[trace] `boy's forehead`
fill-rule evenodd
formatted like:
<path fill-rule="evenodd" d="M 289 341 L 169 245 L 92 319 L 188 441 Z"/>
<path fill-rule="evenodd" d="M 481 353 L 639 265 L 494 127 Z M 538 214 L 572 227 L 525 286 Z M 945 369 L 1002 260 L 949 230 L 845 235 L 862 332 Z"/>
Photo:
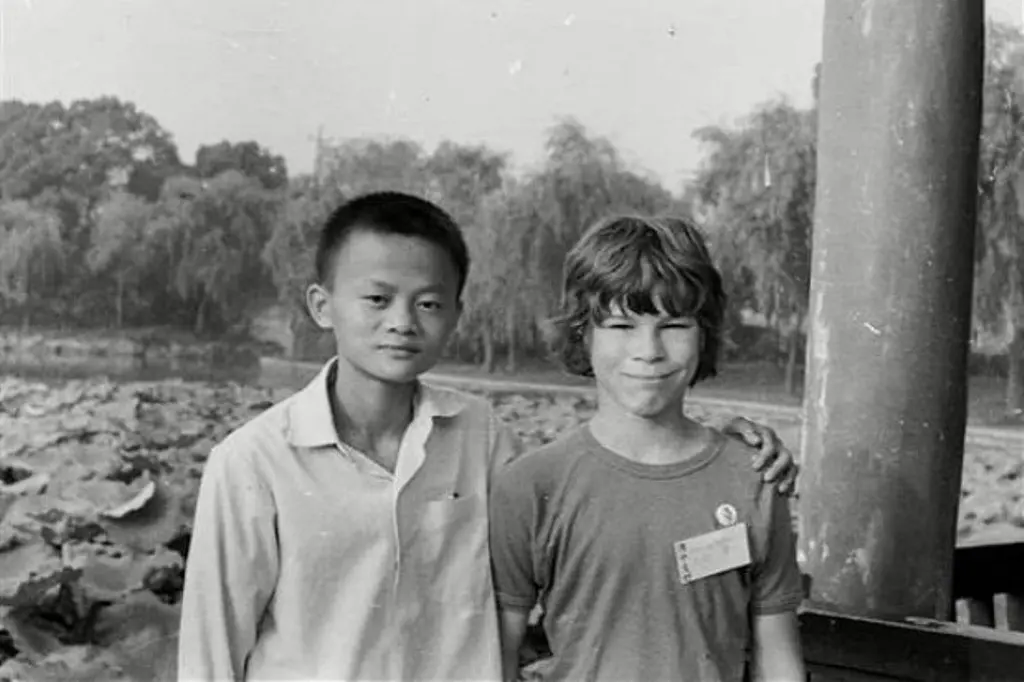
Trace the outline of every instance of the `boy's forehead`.
<path fill-rule="evenodd" d="M 441 247 L 422 237 L 383 232 L 367 228 L 357 228 L 338 246 L 334 260 L 336 271 L 334 275 L 336 279 L 374 279 L 383 281 L 398 277 L 411 276 L 430 279 L 439 283 L 456 279 L 457 270 L 451 256 Z"/>
<path fill-rule="evenodd" d="M 441 269 L 450 265 L 451 259 L 442 248 L 424 238 L 413 235 L 405 235 L 366 228 L 359 228 L 354 230 L 339 244 L 335 253 L 335 259 L 351 264 L 374 265 L 383 265 L 404 260 L 416 260 L 426 262 L 437 261 Z"/>
<path fill-rule="evenodd" d="M 654 313 L 646 312 L 638 312 L 630 310 L 614 309 L 610 309 L 602 313 L 601 311 L 595 317 L 598 322 L 605 320 L 616 319 L 623 319 L 642 320 L 646 319 L 663 320 L 674 320 L 689 319 L 692 315 L 675 315 L 669 312 L 662 310 Z"/>
<path fill-rule="evenodd" d="M 595 311 L 599 316 L 610 317 L 642 317 L 655 316 L 665 318 L 671 318 L 678 317 L 659 295 L 645 296 L 643 301 L 637 306 L 630 306 L 628 300 L 613 300 L 602 306 L 595 306 Z"/>
<path fill-rule="evenodd" d="M 359 257 L 364 258 L 368 252 L 377 254 L 390 255 L 421 249 L 429 249 L 437 246 L 422 236 L 403 234 L 376 228 L 371 225 L 356 225 L 339 243 L 337 247 L 337 255 L 359 252 Z"/>

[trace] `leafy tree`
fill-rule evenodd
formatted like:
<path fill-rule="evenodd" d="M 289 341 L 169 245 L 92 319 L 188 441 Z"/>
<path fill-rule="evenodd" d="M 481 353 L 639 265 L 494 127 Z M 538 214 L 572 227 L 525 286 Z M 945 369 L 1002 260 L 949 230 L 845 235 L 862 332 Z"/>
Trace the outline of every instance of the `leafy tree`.
<path fill-rule="evenodd" d="M 111 190 L 122 189 L 155 200 L 164 177 L 181 168 L 177 150 L 170 134 L 151 116 L 138 110 L 134 104 L 111 97 L 103 97 L 93 100 L 78 100 L 65 107 L 59 101 L 41 105 L 4 104 L 4 112 L 13 112 L 5 122 L 0 140 L 0 191 L 6 199 L 32 199 L 43 197 L 62 213 L 65 235 L 86 227 L 91 212 Z"/>
<path fill-rule="evenodd" d="M 475 213 L 485 196 L 502 188 L 507 168 L 508 156 L 494 151 L 482 145 L 470 146 L 444 140 L 424 162 L 424 172 L 428 178 L 428 192 L 448 209 L 462 226 L 469 227 L 474 218 Z"/>
<path fill-rule="evenodd" d="M 93 228 L 92 244 L 85 258 L 91 272 L 97 276 L 108 276 L 114 281 L 115 323 L 117 328 L 123 328 L 125 320 L 125 299 L 127 291 L 134 291 L 150 266 L 151 242 L 155 210 L 153 205 L 138 197 L 127 193 L 117 193 L 98 209 L 96 222 Z"/>
<path fill-rule="evenodd" d="M 523 199 L 511 181 L 507 187 L 489 193 L 481 198 L 471 229 L 466 230 L 466 239 L 472 262 L 464 295 L 464 310 L 456 342 L 472 339 L 481 363 L 488 372 L 495 370 L 497 358 L 496 345 L 501 342 L 506 347 L 506 370 L 513 373 L 517 368 L 517 345 L 522 336 L 521 321 L 530 322 L 530 304 L 533 298 L 524 239 L 528 214 L 523 211 Z"/>
<path fill-rule="evenodd" d="M 416 143 L 406 139 L 378 140 L 361 138 L 343 141 L 339 144 L 324 146 L 321 151 L 321 188 L 335 192 L 340 198 L 349 198 L 372 191 L 390 190 L 403 191 L 419 195 L 425 194 L 430 183 L 425 169 L 426 161 L 422 148 Z"/>
<path fill-rule="evenodd" d="M 33 313 L 37 308 L 37 300 L 47 294 L 53 287 L 64 259 L 64 251 L 61 239 L 59 218 L 51 211 L 33 206 L 27 201 L 0 202 L 0 305 L 9 309 L 17 307 L 21 309 L 23 326 L 31 325 Z"/>
<path fill-rule="evenodd" d="M 673 207 L 673 198 L 663 187 L 626 168 L 613 144 L 605 138 L 590 135 L 583 125 L 573 119 L 564 119 L 549 130 L 546 145 L 546 159 L 541 170 L 528 178 L 523 188 L 528 204 L 522 211 L 530 213 L 522 237 L 528 245 L 530 272 L 539 288 L 540 310 L 545 317 L 557 303 L 561 283 L 562 263 L 567 250 L 592 223 L 614 212 L 660 213 Z"/>
<path fill-rule="evenodd" d="M 1009 340 L 1006 392 L 1006 410 L 1008 415 L 1020 415 L 1024 409 L 1024 200 L 1024 98 L 1024 37 L 1019 30 L 992 22 L 988 27 L 983 104 L 983 123 L 981 141 L 979 179 L 979 228 L 976 248 L 975 317 L 983 328 L 1004 333 Z"/>
<path fill-rule="evenodd" d="M 172 287 L 182 299 L 190 302 L 193 311 L 193 332 L 204 334 L 213 322 L 225 325 L 243 322 L 256 305 L 263 303 L 273 291 L 261 256 L 280 207 L 279 198 L 263 189 L 259 182 L 236 171 L 228 171 L 207 182 L 190 181 L 184 178 L 169 182 L 153 239 L 163 245 L 163 251 L 172 267 Z"/>
<path fill-rule="evenodd" d="M 91 303 L 102 299 L 93 285 L 106 286 L 94 278 L 86 263 L 95 212 L 111 193 L 127 192 L 155 200 L 165 177 L 180 171 L 177 150 L 169 133 L 152 117 L 128 103 L 108 96 L 95 99 L 75 101 L 66 106 L 58 101 L 45 104 L 6 102 L 0 105 L 0 196 L 7 200 L 24 200 L 58 215 L 64 260 L 45 299 L 33 293 L 35 308 L 40 314 L 57 315 L 61 323 L 92 318 Z"/>
<path fill-rule="evenodd" d="M 814 112 L 800 111 L 783 101 L 763 105 L 735 131 L 714 126 L 698 130 L 694 135 L 711 149 L 695 182 L 697 197 L 709 222 L 717 226 L 713 238 L 719 252 L 725 254 L 729 268 L 741 268 L 752 284 L 744 291 L 786 342 L 786 387 L 791 392 L 798 390 L 797 369 L 809 292 L 811 244 L 815 184 L 816 136 Z"/>
<path fill-rule="evenodd" d="M 308 317 L 305 302 L 305 290 L 315 277 L 314 258 L 319 232 L 330 211 L 338 202 L 332 201 L 331 196 L 318 190 L 311 178 L 301 178 L 293 183 L 294 190 L 283 206 L 279 219 L 275 223 L 270 236 L 261 253 L 261 257 L 271 275 L 277 294 L 277 301 L 283 305 L 288 316 L 290 331 L 293 339 L 291 353 L 301 357 L 318 356 L 329 351 L 319 330 Z"/>
<path fill-rule="evenodd" d="M 195 168 L 198 175 L 203 178 L 213 178 L 228 170 L 236 170 L 244 175 L 257 179 L 264 188 L 270 190 L 282 188 L 287 184 L 288 178 L 286 163 L 282 156 L 275 155 L 254 141 L 231 143 L 226 140 L 214 145 L 203 145 L 197 151 Z"/>

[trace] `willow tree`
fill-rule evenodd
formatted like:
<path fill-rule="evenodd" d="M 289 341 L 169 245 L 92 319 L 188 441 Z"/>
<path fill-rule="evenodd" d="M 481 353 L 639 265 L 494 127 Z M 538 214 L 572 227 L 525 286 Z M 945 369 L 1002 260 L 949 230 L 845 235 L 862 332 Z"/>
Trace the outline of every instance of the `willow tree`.
<path fill-rule="evenodd" d="M 115 325 L 119 329 L 125 325 L 125 299 L 128 292 L 136 287 L 150 268 L 151 238 L 153 231 L 155 212 L 154 205 L 136 196 L 119 192 L 98 208 L 95 222 L 92 228 L 90 247 L 86 255 L 86 262 L 93 276 L 108 276 L 114 284 Z"/>
<path fill-rule="evenodd" d="M 61 236 L 61 223 L 59 217 L 52 211 L 36 207 L 25 201 L 0 202 L 0 301 L 4 308 L 21 308 L 22 325 L 26 328 L 32 324 L 34 301 L 42 298 L 57 281 L 64 258 L 64 248 Z"/>
<path fill-rule="evenodd" d="M 1005 407 L 1008 416 L 1019 416 L 1024 410 L 1024 172 L 1024 37 L 1019 30 L 998 24 L 988 24 L 979 177 L 979 226 L 976 243 L 975 318 L 981 327 L 997 333 L 1007 340 L 1007 372 Z"/>
<path fill-rule="evenodd" d="M 192 306 L 193 333 L 204 334 L 214 320 L 222 326 L 244 321 L 253 309 L 275 293 L 262 255 L 280 211 L 281 197 L 264 189 L 259 181 L 235 171 L 227 171 L 209 181 L 199 182 L 185 178 L 168 183 L 156 224 L 154 241 L 162 244 L 168 256 L 171 276 L 169 283 L 175 293 Z"/>
<path fill-rule="evenodd" d="M 697 199 L 714 230 L 717 251 L 729 254 L 732 267 L 740 266 L 751 278 L 752 303 L 784 340 L 786 355 L 786 390 L 794 394 L 798 387 L 797 369 L 806 317 L 810 275 L 811 236 L 814 210 L 816 136 L 814 112 L 797 109 L 785 101 L 777 101 L 761 107 L 736 129 L 709 127 L 698 130 L 694 135 L 710 149 L 695 180 Z"/>
<path fill-rule="evenodd" d="M 563 259 L 568 250 L 591 224 L 614 213 L 631 213 L 654 214 L 666 212 L 674 207 L 674 197 L 656 181 L 627 166 L 615 146 L 606 138 L 591 134 L 575 119 L 565 119 L 551 128 L 546 141 L 544 162 L 539 171 L 529 176 L 523 186 L 531 211 L 528 237 L 530 266 L 542 293 L 546 311 L 557 304 L 562 274 Z"/>

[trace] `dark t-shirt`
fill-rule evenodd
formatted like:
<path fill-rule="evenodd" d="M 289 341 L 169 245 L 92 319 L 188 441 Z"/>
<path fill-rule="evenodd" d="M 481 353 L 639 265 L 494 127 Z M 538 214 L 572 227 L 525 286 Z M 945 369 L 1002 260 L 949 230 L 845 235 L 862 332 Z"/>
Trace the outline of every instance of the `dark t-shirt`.
<path fill-rule="evenodd" d="M 528 610 L 539 601 L 544 607 L 543 625 L 553 652 L 544 677 L 555 680 L 678 680 L 708 682 L 743 679 L 750 644 L 751 616 L 796 610 L 803 597 L 788 503 L 751 468 L 752 448 L 716 433 L 709 448 L 683 463 L 647 466 L 627 459 L 603 447 L 585 426 L 561 439 L 512 462 L 497 477 L 490 499 L 491 550 L 495 588 L 501 607 Z M 676 553 L 676 544 L 733 523 L 746 523 L 751 564 L 684 584 Z"/>

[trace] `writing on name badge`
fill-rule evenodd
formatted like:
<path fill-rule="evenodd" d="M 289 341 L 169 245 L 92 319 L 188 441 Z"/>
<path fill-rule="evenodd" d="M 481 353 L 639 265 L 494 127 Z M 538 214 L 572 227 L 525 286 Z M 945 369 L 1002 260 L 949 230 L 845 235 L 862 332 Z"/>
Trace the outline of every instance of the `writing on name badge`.
<path fill-rule="evenodd" d="M 703 578 L 746 566 L 751 563 L 746 523 L 739 523 L 718 530 L 674 543 L 675 554 L 680 583 L 686 585 Z"/>

